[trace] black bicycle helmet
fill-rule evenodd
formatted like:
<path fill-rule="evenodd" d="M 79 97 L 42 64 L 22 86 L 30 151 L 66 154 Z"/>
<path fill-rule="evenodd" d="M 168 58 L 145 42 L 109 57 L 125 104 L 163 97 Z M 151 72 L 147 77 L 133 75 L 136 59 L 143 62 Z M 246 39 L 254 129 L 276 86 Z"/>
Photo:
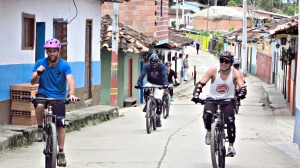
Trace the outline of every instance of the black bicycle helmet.
<path fill-rule="evenodd" d="M 152 54 L 149 59 L 151 66 L 153 66 L 157 65 L 157 64 L 160 60 L 157 54 Z"/>
<path fill-rule="evenodd" d="M 168 60 L 165 64 L 166 67 L 171 67 L 172 65 L 173 64 L 169 61 Z"/>
<path fill-rule="evenodd" d="M 233 65 L 240 65 L 240 61 L 236 59 L 235 59 L 233 63 Z"/>
<path fill-rule="evenodd" d="M 232 61 L 231 62 L 232 64 L 234 61 L 234 57 L 233 53 L 227 50 L 226 50 L 222 52 L 221 52 L 219 56 L 219 58 L 226 58 Z"/>

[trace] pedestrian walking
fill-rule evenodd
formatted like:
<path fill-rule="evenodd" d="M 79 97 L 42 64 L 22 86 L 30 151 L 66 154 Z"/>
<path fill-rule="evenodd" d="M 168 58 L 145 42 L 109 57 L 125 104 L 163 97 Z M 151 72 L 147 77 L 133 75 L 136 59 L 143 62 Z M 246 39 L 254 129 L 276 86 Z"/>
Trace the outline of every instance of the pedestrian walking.
<path fill-rule="evenodd" d="M 184 75 L 184 81 L 187 81 L 187 75 L 189 67 L 188 59 L 189 55 L 187 53 L 186 56 L 183 61 Z"/>
<path fill-rule="evenodd" d="M 200 45 L 197 41 L 196 43 L 196 46 L 197 56 L 200 48 Z"/>

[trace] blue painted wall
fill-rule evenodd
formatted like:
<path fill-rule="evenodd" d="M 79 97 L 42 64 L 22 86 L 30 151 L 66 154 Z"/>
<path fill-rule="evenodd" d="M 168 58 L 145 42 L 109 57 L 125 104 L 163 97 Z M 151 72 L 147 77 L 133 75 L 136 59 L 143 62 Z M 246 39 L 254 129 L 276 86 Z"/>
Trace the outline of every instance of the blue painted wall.
<path fill-rule="evenodd" d="M 10 86 L 15 84 L 26 83 L 30 83 L 30 79 L 31 77 L 34 64 L 13 64 L 11 65 L 0 65 L 1 82 L 0 83 L 0 101 L 10 99 Z M 71 66 L 74 77 L 76 88 L 79 88 L 84 87 L 85 71 L 84 72 L 85 63 L 83 62 L 69 62 L 70 66 Z M 99 61 L 96 61 L 92 62 L 92 85 L 101 84 L 101 62 Z"/>
<path fill-rule="evenodd" d="M 293 139 L 294 143 L 298 144 L 299 149 L 300 147 L 300 110 L 297 108 L 295 108 L 294 116 L 295 118 L 295 124 L 294 133 L 294 137 Z"/>

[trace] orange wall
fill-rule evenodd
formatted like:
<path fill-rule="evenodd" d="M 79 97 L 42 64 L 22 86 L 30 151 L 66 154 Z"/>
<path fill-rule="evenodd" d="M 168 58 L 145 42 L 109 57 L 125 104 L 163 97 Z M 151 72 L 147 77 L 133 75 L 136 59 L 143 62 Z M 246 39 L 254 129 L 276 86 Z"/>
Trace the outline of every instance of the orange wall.
<path fill-rule="evenodd" d="M 234 29 L 238 29 L 242 28 L 242 20 L 238 20 L 222 19 L 209 19 L 208 24 L 208 30 L 219 30 L 228 31 L 229 29 L 229 28 L 233 27 Z M 201 30 L 206 30 L 207 28 L 207 19 L 205 18 L 194 18 L 194 29 Z M 250 20 L 248 20 L 248 26 L 251 24 Z"/>

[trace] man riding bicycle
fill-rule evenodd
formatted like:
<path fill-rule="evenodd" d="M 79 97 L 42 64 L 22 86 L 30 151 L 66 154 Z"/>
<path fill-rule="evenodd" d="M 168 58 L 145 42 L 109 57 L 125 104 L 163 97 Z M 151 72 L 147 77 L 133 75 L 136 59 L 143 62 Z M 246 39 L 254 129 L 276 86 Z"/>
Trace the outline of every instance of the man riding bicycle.
<path fill-rule="evenodd" d="M 171 69 L 172 63 L 169 61 L 165 63 L 165 64 L 167 71 L 168 76 L 169 88 L 169 92 L 171 97 L 171 101 L 174 101 L 173 92 L 173 87 L 177 85 L 178 84 L 177 79 L 177 73 L 173 70 Z M 173 78 L 174 76 L 175 82 L 174 84 Z"/>
<path fill-rule="evenodd" d="M 202 89 L 210 79 L 211 80 L 211 84 L 209 92 L 207 95 L 207 98 L 218 99 L 233 99 L 232 103 L 221 107 L 221 109 L 225 115 L 225 121 L 227 124 L 227 132 L 229 141 L 228 154 L 232 155 L 236 155 L 235 149 L 233 147 L 235 140 L 236 134 L 234 106 L 235 85 L 235 81 L 240 88 L 239 98 L 244 99 L 246 94 L 246 89 L 244 86 L 244 82 L 241 75 L 239 71 L 231 67 L 234 61 L 234 55 L 229 51 L 223 51 L 219 56 L 220 65 L 209 68 L 207 71 L 199 82 L 197 83 L 193 93 L 193 97 L 192 101 L 196 102 L 196 103 L 200 101 L 199 96 Z M 213 116 L 212 112 L 216 110 L 216 105 L 212 103 L 206 103 L 204 107 L 203 118 L 204 124 L 207 131 L 205 139 L 205 143 L 210 146 L 211 139 L 211 135 L 210 131 L 211 129 L 211 124 L 213 120 Z"/>
<path fill-rule="evenodd" d="M 78 99 L 74 94 L 75 84 L 73 76 L 70 65 L 64 60 L 59 57 L 59 53 L 61 46 L 60 41 L 56 39 L 50 39 L 45 43 L 44 48 L 48 56 L 49 57 L 38 60 L 35 64 L 32 75 L 31 80 L 31 85 L 39 83 L 38 91 L 35 97 L 56 98 L 66 98 L 66 88 L 68 83 L 69 89 L 69 97 L 72 102 Z M 57 123 L 58 141 L 59 151 L 57 155 L 58 161 L 58 166 L 66 166 L 67 162 L 65 156 L 64 150 L 65 132 L 64 128 L 65 126 L 65 102 L 58 102 L 51 105 L 55 115 L 57 116 Z M 38 126 L 37 137 L 36 141 L 41 142 L 43 139 L 43 117 L 47 106 L 44 101 L 39 101 L 34 104 L 35 110 Z"/>
<path fill-rule="evenodd" d="M 149 86 L 147 87 L 155 86 L 159 87 L 163 86 L 163 88 L 168 88 L 167 72 L 166 68 L 164 64 L 160 62 L 160 60 L 157 54 L 152 54 L 149 59 L 150 63 L 146 64 L 143 69 L 135 86 L 137 89 L 141 87 L 145 75 L 147 75 L 147 83 L 143 86 Z M 157 127 L 161 127 L 162 126 L 160 118 L 160 116 L 162 112 L 162 98 L 164 90 L 156 88 L 154 92 L 154 96 L 157 101 L 157 117 L 156 121 L 157 123 Z M 142 112 L 146 112 L 147 102 L 146 98 L 149 94 L 149 90 L 145 89 L 144 93 L 144 97 L 146 101 L 146 104 Z"/>

